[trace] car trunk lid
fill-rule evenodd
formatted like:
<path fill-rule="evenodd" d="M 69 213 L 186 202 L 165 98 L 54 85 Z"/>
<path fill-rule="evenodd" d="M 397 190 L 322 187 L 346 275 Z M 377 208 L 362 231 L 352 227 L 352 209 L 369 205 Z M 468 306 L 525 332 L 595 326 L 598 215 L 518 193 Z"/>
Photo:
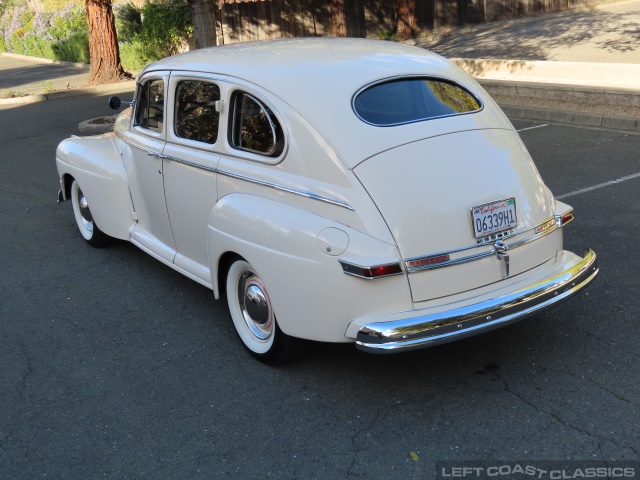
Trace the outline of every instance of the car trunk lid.
<path fill-rule="evenodd" d="M 550 233 L 555 227 L 549 223 L 553 216 L 554 200 L 541 178 L 527 151 L 514 131 L 503 129 L 490 129 L 458 132 L 409 143 L 384 152 L 368 159 L 353 170 L 382 214 L 398 246 L 408 268 L 414 302 L 424 301 L 480 287 L 516 275 L 548 260 L 562 247 L 560 232 L 520 246 L 516 250 L 499 252 L 495 245 L 506 233 L 509 238 L 502 239 L 505 244 L 535 234 L 536 227 L 547 224 Z M 476 239 L 472 220 L 474 207 L 505 200 L 509 203 L 512 198 L 516 205 L 517 223 L 511 230 L 502 231 Z"/>

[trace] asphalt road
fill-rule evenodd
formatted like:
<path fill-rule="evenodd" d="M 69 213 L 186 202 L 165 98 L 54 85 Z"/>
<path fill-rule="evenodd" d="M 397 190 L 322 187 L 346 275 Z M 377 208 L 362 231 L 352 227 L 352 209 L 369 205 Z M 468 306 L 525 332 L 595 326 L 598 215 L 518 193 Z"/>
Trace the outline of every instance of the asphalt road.
<path fill-rule="evenodd" d="M 209 479 L 213 478 L 342 479 L 432 479 L 435 462 L 469 460 L 503 461 L 542 460 L 640 461 L 640 368 L 639 309 L 640 136 L 600 130 L 515 122 L 550 189 L 574 206 L 577 219 L 565 231 L 566 248 L 580 253 L 591 246 L 600 256 L 601 278 L 579 298 L 516 325 L 453 344 L 403 355 L 379 357 L 359 353 L 353 346 L 314 344 L 298 362 L 275 369 L 261 364 L 247 354 L 236 337 L 224 304 L 213 299 L 212 293 L 123 241 L 107 249 L 90 248 L 76 230 L 70 203 L 56 205 L 57 179 L 54 161 L 55 144 L 74 132 L 79 121 L 108 113 L 105 97 L 79 97 L 0 109 L 0 211 L 2 237 L 0 285 L 0 478 L 5 479 Z M 574 192 L 617 179 L 624 180 L 581 193 Z"/>
<path fill-rule="evenodd" d="M 0 55 L 0 92 L 12 92 L 37 94 L 48 93 L 53 90 L 62 90 L 81 86 L 88 81 L 89 68 L 81 68 L 65 64 L 55 64 L 43 62 L 36 58 L 6 55 Z"/>

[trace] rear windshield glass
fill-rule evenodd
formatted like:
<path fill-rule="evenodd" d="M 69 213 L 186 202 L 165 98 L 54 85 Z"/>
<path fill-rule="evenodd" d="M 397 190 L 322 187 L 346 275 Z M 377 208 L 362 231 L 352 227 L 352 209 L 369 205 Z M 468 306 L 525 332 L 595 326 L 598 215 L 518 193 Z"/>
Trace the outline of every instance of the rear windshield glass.
<path fill-rule="evenodd" d="M 390 126 L 409 123 L 447 116 L 463 114 L 481 110 L 482 106 L 478 99 L 460 86 L 442 80 L 429 78 L 405 78 L 376 84 L 362 91 L 355 97 L 353 105 L 355 112 L 363 121 L 378 126 Z"/>

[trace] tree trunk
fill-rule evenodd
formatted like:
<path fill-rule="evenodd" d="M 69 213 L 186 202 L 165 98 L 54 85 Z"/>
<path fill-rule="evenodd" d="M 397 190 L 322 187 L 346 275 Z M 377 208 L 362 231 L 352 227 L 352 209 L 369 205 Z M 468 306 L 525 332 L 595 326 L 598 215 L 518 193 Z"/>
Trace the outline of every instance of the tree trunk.
<path fill-rule="evenodd" d="M 331 36 L 336 37 L 345 37 L 347 30 L 345 12 L 344 0 L 331 0 Z"/>
<path fill-rule="evenodd" d="M 121 65 L 115 26 L 115 22 L 111 0 L 86 0 L 86 8 L 89 37 L 90 69 L 88 83 L 93 84 L 101 84 L 114 82 L 128 78 Z"/>
<path fill-rule="evenodd" d="M 195 48 L 197 49 L 216 45 L 216 26 L 215 9 L 214 0 L 188 0 L 192 15 L 194 30 L 194 34 Z"/>
<path fill-rule="evenodd" d="M 416 0 L 396 0 L 396 35 L 402 40 L 407 39 L 417 34 L 417 23 L 415 14 L 416 12 Z"/>

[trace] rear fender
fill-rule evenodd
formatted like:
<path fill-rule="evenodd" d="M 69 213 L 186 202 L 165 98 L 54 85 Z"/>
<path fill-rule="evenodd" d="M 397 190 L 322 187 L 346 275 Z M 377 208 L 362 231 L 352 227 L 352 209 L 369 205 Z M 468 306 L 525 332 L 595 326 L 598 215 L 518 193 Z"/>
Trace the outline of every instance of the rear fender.
<path fill-rule="evenodd" d="M 62 201 L 70 199 L 70 188 L 74 179 L 78 182 L 89 204 L 94 220 L 101 230 L 111 237 L 128 240 L 130 230 L 135 222 L 132 218 L 133 207 L 121 154 L 117 144 L 120 140 L 111 133 L 99 136 L 87 137 L 73 137 L 62 141 L 57 147 L 56 160 L 61 189 L 58 200 Z"/>
<path fill-rule="evenodd" d="M 330 342 L 348 342 L 353 340 L 345 337 L 346 328 L 351 320 L 357 316 L 410 309 L 412 304 L 406 275 L 401 275 L 370 281 L 344 274 L 338 259 L 344 258 L 365 265 L 369 262 L 400 262 L 400 255 L 396 247 L 326 218 L 295 207 L 259 196 L 244 194 L 230 194 L 221 198 L 214 207 L 209 219 L 208 234 L 208 251 L 211 267 L 214 292 L 217 298 L 224 289 L 228 256 L 234 254 L 242 257 L 252 265 L 266 286 L 282 331 L 292 336 Z M 328 238 L 333 237 L 340 239 L 329 254 L 326 250 L 328 245 L 317 239 L 323 230 Z"/>

